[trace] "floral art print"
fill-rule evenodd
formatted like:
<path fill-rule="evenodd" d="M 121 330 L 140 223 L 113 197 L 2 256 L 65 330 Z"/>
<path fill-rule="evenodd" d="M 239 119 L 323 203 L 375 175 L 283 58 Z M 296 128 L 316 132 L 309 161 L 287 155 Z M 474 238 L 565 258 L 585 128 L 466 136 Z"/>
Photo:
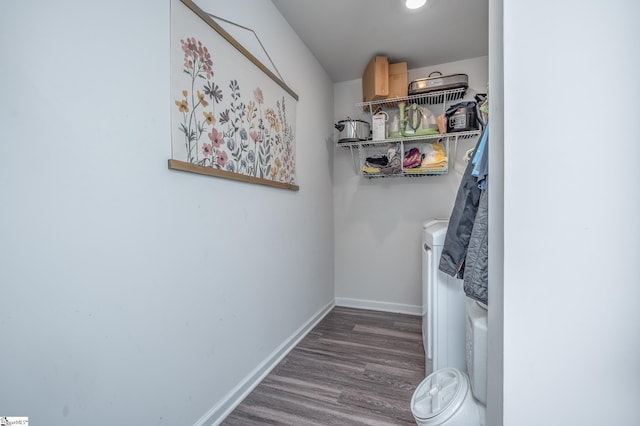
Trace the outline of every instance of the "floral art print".
<path fill-rule="evenodd" d="M 172 158 L 200 166 L 288 184 L 296 185 L 295 160 L 295 103 L 264 76 L 253 81 L 244 66 L 229 60 L 229 47 L 220 49 L 195 35 L 177 38 L 172 35 L 172 43 L 179 43 L 181 55 L 180 63 L 176 64 L 176 46 L 172 46 Z"/>

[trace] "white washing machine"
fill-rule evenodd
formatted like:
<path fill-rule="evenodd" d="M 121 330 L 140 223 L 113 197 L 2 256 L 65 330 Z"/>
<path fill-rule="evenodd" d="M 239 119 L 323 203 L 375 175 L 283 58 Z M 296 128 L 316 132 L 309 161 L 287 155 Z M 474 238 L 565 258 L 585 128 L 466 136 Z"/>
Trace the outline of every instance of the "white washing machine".
<path fill-rule="evenodd" d="M 422 250 L 422 290 L 423 338 L 425 353 L 425 371 L 426 375 L 443 368 L 455 368 L 466 373 L 466 298 L 463 287 L 463 280 L 454 278 L 440 271 L 438 267 L 445 240 L 448 224 L 448 220 L 433 220 L 423 223 Z"/>

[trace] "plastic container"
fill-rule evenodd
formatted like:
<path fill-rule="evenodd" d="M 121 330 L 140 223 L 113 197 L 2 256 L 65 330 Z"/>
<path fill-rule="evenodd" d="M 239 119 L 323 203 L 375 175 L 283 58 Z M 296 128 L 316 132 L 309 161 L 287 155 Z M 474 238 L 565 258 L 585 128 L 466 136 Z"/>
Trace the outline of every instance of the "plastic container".
<path fill-rule="evenodd" d="M 482 410 L 479 403 L 472 397 L 469 381 L 467 375 L 454 368 L 445 368 L 436 371 L 425 378 L 414 392 L 411 401 L 411 409 L 418 426 L 476 426 L 481 425 L 480 417 Z"/>
<path fill-rule="evenodd" d="M 466 343 L 467 365 L 473 396 L 481 403 L 486 404 L 487 398 L 487 374 L 488 352 L 488 314 L 486 306 L 477 301 L 467 298 L 467 339 Z"/>

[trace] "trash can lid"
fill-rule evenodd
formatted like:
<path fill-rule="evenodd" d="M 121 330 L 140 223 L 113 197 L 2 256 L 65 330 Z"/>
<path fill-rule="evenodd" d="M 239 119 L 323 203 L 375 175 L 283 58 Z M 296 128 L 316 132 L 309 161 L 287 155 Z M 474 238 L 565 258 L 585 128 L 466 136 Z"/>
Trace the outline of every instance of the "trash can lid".
<path fill-rule="evenodd" d="M 467 377 L 457 369 L 451 368 L 445 368 L 436 371 L 425 378 L 414 392 L 411 401 L 411 409 L 415 418 L 422 420 L 427 420 L 431 419 L 436 420 L 435 417 L 440 417 L 438 424 L 454 415 L 463 403 L 468 391 L 469 385 Z"/>

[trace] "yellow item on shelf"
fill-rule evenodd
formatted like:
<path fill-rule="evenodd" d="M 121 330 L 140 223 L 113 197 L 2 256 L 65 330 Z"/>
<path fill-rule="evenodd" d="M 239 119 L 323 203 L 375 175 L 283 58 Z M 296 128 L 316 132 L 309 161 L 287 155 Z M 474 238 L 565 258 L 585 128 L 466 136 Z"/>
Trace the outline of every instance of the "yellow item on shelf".
<path fill-rule="evenodd" d="M 362 168 L 362 172 L 368 174 L 379 174 L 380 172 L 380 168 L 374 167 L 363 166 Z"/>
<path fill-rule="evenodd" d="M 440 170 L 447 169 L 448 163 L 447 155 L 443 145 L 441 142 L 431 143 L 431 150 L 425 150 L 423 160 L 419 168 L 430 170 Z"/>

